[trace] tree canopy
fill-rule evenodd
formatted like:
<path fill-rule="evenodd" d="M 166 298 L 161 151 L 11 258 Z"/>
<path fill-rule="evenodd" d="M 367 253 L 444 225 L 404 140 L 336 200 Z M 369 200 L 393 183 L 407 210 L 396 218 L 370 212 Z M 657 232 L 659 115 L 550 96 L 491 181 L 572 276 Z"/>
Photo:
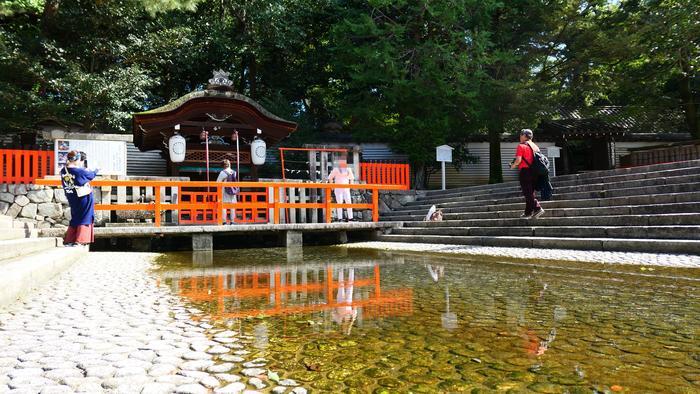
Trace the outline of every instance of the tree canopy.
<path fill-rule="evenodd" d="M 502 181 L 499 144 L 502 134 L 524 127 L 534 127 L 542 115 L 560 107 L 588 108 L 603 105 L 622 105 L 630 111 L 645 111 L 647 117 L 670 120 L 664 128 L 669 131 L 687 130 L 700 139 L 700 3 L 693 0 L 441 0 L 281 0 L 277 1 L 151 0 L 0 0 L 0 133 L 33 129 L 39 121 L 50 119 L 65 123 L 78 123 L 87 129 L 128 132 L 131 113 L 164 104 L 190 91 L 201 88 L 213 69 L 230 70 L 237 91 L 262 102 L 272 110 L 296 121 L 301 125 L 297 142 L 313 137 L 328 120 L 338 122 L 359 141 L 385 141 L 410 157 L 422 184 L 434 160 L 434 147 L 444 143 L 459 144 L 482 133 L 491 143 L 491 182 Z"/>

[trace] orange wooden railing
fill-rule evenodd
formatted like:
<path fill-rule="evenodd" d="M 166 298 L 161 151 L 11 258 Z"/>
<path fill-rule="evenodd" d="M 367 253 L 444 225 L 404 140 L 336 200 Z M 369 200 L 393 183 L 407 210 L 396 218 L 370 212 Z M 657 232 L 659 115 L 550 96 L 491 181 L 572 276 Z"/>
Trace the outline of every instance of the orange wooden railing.
<path fill-rule="evenodd" d="M 386 163 L 376 162 L 360 162 L 360 179 L 369 184 L 396 185 L 402 186 L 401 190 L 406 190 L 410 189 L 410 168 L 409 164 Z"/>
<path fill-rule="evenodd" d="M 44 176 L 53 174 L 53 163 L 54 151 L 27 150 L 5 149 L 0 149 L 0 183 L 21 184 L 33 183 L 35 179 L 44 177 Z"/>
<path fill-rule="evenodd" d="M 218 216 L 223 212 L 215 209 L 215 205 L 220 195 L 212 191 L 198 191 L 181 190 L 179 199 L 183 203 L 211 203 L 209 207 L 202 209 L 185 209 L 178 211 L 178 224 L 214 224 L 218 223 Z M 243 208 L 245 209 L 236 210 L 235 223 L 268 223 L 268 210 L 263 208 Z M 253 192 L 241 191 L 237 196 L 237 200 L 242 203 L 263 202 L 267 200 L 267 192 Z"/>
<path fill-rule="evenodd" d="M 107 211 L 130 210 L 154 211 L 155 226 L 160 226 L 162 221 L 162 215 L 165 211 L 196 210 L 215 210 L 220 213 L 223 209 L 250 210 L 271 210 L 270 222 L 280 224 L 280 210 L 293 209 L 325 209 L 325 221 L 330 224 L 332 209 L 339 208 L 368 209 L 372 211 L 372 221 L 379 221 L 378 196 L 380 190 L 400 190 L 405 187 L 399 185 L 357 184 L 302 183 L 290 182 L 214 182 L 192 181 L 148 181 L 126 180 L 95 180 L 90 183 L 94 187 L 154 187 L 154 203 L 96 204 L 94 209 Z M 223 187 L 239 187 L 248 190 L 260 189 L 271 197 L 265 201 L 257 201 L 229 203 L 225 203 L 219 198 L 215 201 L 188 202 L 166 203 L 162 201 L 167 188 L 207 188 L 209 193 L 219 196 L 222 195 Z M 332 201 L 331 191 L 336 188 L 343 188 L 369 190 L 372 194 L 372 203 L 365 203 L 339 204 Z M 277 197 L 281 195 L 280 190 L 286 188 L 295 188 L 316 189 L 322 197 L 323 202 L 288 202 Z M 34 182 L 38 185 L 60 186 L 60 179 L 38 179 Z M 222 215 L 217 215 L 216 224 L 223 225 Z"/>

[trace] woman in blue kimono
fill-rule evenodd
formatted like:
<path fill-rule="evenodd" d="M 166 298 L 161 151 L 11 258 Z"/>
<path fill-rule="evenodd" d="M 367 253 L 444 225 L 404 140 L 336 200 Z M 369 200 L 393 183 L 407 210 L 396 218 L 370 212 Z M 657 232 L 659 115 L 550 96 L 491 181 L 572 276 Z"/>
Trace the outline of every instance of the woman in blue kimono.
<path fill-rule="evenodd" d="M 64 245 L 68 246 L 85 245 L 94 242 L 93 224 L 94 222 L 94 196 L 89 181 L 95 178 L 98 170 L 92 171 L 83 167 L 82 162 L 81 152 L 72 151 L 67 154 L 67 164 L 60 172 L 62 184 L 64 190 L 71 210 L 71 218 L 68 229 L 64 238 Z"/>

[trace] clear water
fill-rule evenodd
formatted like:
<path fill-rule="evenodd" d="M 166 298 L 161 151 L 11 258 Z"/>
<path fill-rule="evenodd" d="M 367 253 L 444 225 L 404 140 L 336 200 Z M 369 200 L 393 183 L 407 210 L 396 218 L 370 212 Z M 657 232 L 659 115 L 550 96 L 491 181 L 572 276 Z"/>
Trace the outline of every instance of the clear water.
<path fill-rule="evenodd" d="M 638 392 L 700 393 L 700 274 L 697 270 L 563 263 L 516 262 L 499 259 L 459 259 L 416 254 L 394 254 L 326 248 L 305 248 L 302 257 L 298 252 L 288 255 L 284 249 L 217 251 L 212 256 L 165 254 L 157 271 L 167 285 L 208 314 L 218 324 L 250 334 L 253 356 L 271 359 L 270 367 L 318 392 L 538 392 L 543 393 Z"/>

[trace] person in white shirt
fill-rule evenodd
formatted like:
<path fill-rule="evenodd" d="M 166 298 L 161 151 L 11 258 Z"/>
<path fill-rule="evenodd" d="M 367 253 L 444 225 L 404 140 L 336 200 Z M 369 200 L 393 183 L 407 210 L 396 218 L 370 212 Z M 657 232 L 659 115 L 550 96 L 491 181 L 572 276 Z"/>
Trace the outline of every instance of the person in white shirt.
<path fill-rule="evenodd" d="M 351 168 L 348 167 L 346 160 L 340 159 L 338 162 L 338 167 L 334 167 L 328 178 L 328 182 L 339 184 L 351 184 L 355 178 Z M 350 189 L 348 188 L 337 188 L 333 190 L 336 199 L 336 203 L 341 204 L 348 204 L 352 203 Z M 347 221 L 353 221 L 353 208 L 347 208 Z M 336 208 L 337 220 L 343 221 L 342 208 Z"/>
<path fill-rule="evenodd" d="M 238 181 L 236 172 L 231 168 L 231 164 L 229 160 L 223 160 L 223 170 L 219 174 L 217 178 L 217 182 L 233 182 Z M 227 186 L 222 188 L 222 201 L 225 203 L 233 203 L 237 202 L 238 187 L 231 187 Z M 235 219 L 235 209 L 229 209 L 229 216 L 227 219 L 226 213 L 227 209 L 225 207 L 222 213 L 226 224 L 233 224 Z"/>

